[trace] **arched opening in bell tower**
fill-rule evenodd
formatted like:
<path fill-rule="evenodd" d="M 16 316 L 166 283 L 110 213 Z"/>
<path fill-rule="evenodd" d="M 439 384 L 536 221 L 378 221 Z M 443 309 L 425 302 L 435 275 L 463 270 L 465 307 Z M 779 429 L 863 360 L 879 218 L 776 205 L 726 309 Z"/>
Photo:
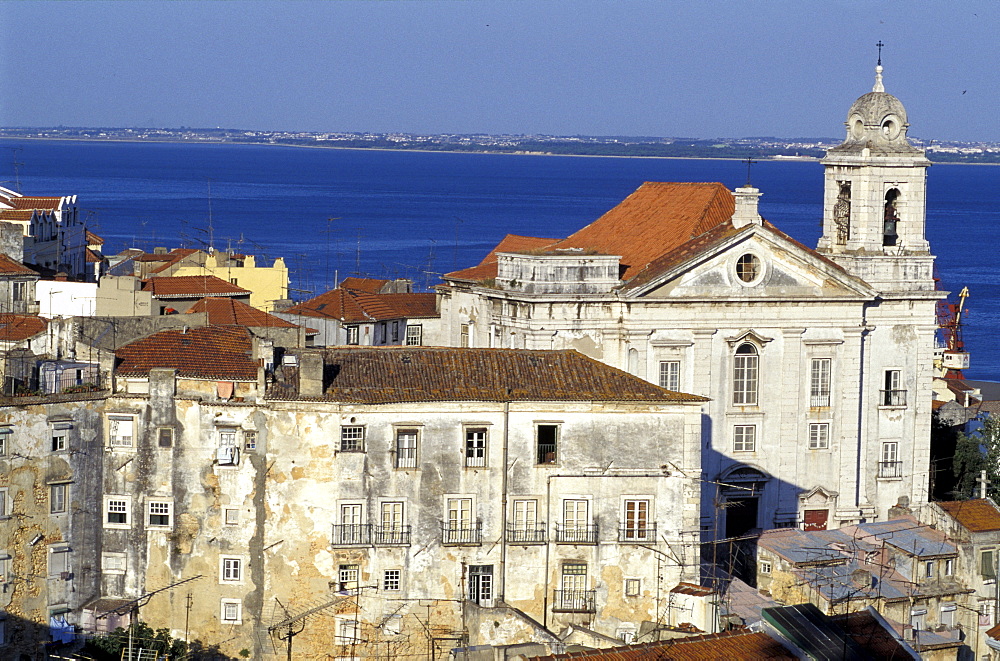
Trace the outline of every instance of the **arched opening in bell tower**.
<path fill-rule="evenodd" d="M 851 205 L 851 183 L 849 182 L 839 182 L 839 190 L 833 213 L 836 230 L 836 243 L 839 245 L 846 245 L 850 237 Z"/>
<path fill-rule="evenodd" d="M 886 192 L 885 197 L 884 213 L 883 236 L 883 246 L 895 246 L 898 240 L 897 229 L 897 225 L 899 221 L 897 204 L 900 193 L 898 189 L 892 188 Z"/>

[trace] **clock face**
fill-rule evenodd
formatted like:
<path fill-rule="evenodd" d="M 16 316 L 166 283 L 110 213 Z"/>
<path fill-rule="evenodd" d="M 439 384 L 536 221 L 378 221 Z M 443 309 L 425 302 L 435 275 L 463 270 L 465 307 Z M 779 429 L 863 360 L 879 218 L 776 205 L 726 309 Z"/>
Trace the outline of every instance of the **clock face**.
<path fill-rule="evenodd" d="M 855 114 L 849 119 L 850 133 L 852 138 L 858 140 L 864 137 L 864 122 L 860 115 Z"/>
<path fill-rule="evenodd" d="M 881 129 L 884 136 L 890 140 L 893 140 L 899 136 L 900 130 L 900 120 L 894 115 L 888 115 L 882 120 Z"/>

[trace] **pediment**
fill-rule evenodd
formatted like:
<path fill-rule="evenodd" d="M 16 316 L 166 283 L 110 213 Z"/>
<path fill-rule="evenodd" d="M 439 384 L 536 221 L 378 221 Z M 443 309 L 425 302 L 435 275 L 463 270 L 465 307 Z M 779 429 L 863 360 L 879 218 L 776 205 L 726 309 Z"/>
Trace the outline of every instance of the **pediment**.
<path fill-rule="evenodd" d="M 803 504 L 822 505 L 835 502 L 839 495 L 839 492 L 827 489 L 821 486 L 816 486 L 809 490 L 799 495 L 798 498 Z"/>
<path fill-rule="evenodd" d="M 755 225 L 692 253 L 687 259 L 668 267 L 639 286 L 626 290 L 630 297 L 678 299 L 689 298 L 735 300 L 798 299 L 871 299 L 878 293 L 862 280 L 849 274 L 841 267 L 771 228 Z"/>

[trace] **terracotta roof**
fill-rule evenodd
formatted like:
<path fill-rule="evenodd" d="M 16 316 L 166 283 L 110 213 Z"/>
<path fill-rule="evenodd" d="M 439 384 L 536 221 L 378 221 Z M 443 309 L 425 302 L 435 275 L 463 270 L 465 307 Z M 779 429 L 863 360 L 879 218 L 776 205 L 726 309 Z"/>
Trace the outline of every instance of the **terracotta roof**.
<path fill-rule="evenodd" d="M 179 248 L 173 250 L 166 256 L 167 258 L 166 263 L 152 270 L 151 273 L 156 273 L 161 272 L 173 265 L 179 262 L 184 258 L 199 252 L 200 251 L 196 249 Z"/>
<path fill-rule="evenodd" d="M 7 202 L 15 209 L 29 210 L 32 209 L 55 210 L 60 208 L 62 197 L 31 197 L 24 196 L 11 198 Z"/>
<path fill-rule="evenodd" d="M 0 220 L 5 221 L 30 221 L 35 213 L 32 209 L 25 210 L 13 209 L 0 209 Z"/>
<path fill-rule="evenodd" d="M 6 255 L 0 253 L 0 274 L 5 275 L 38 275 L 37 272 L 27 267 L 23 264 L 12 259 Z"/>
<path fill-rule="evenodd" d="M 230 325 L 248 327 L 267 327 L 298 328 L 297 325 L 269 314 L 240 301 L 231 298 L 213 297 L 205 297 L 196 302 L 186 313 L 206 312 L 209 325 Z"/>
<path fill-rule="evenodd" d="M 551 661 L 581 658 L 608 661 L 683 661 L 687 660 L 700 661 L 719 659 L 759 660 L 764 659 L 798 659 L 788 649 L 765 633 L 746 630 L 732 630 L 724 632 L 643 644 L 614 647 L 605 649 L 531 657 L 532 661 Z"/>
<path fill-rule="evenodd" d="M 103 238 L 95 234 L 89 230 L 86 230 L 85 234 L 88 245 L 103 245 L 105 241 Z"/>
<path fill-rule="evenodd" d="M 1000 623 L 990 628 L 984 634 L 996 640 L 1000 640 Z"/>
<path fill-rule="evenodd" d="M 733 227 L 731 223 L 723 223 L 712 228 L 707 232 L 685 243 L 671 251 L 650 262 L 642 269 L 624 286 L 625 290 L 636 288 L 653 280 L 659 275 L 674 268 L 741 233 L 750 231 L 749 226 L 738 229 Z"/>
<path fill-rule="evenodd" d="M 371 294 L 362 291 L 338 288 L 291 307 L 283 311 L 284 314 L 308 316 L 320 318 L 336 319 L 345 322 L 361 323 L 384 320 L 408 318 L 435 317 L 439 316 L 436 307 L 436 295 L 431 293 Z"/>
<path fill-rule="evenodd" d="M 671 590 L 672 593 L 676 593 L 697 596 L 707 596 L 715 593 L 714 589 L 696 584 L 681 582 Z"/>
<path fill-rule="evenodd" d="M 215 276 L 207 275 L 197 275 L 199 276 L 151 277 L 143 283 L 143 291 L 151 291 L 153 296 L 160 299 L 201 297 L 208 296 L 248 296 L 252 292 L 227 282 Z"/>
<path fill-rule="evenodd" d="M 595 401 L 690 402 L 709 401 L 703 397 L 669 391 L 571 350 L 549 351 L 427 347 L 352 347 L 324 349 L 324 360 L 335 375 L 326 387 L 326 397 L 337 400 L 370 403 L 445 401 Z"/>
<path fill-rule="evenodd" d="M 257 380 L 258 362 L 252 359 L 252 346 L 250 334 L 245 328 L 221 326 L 208 326 L 194 329 L 164 331 L 121 347 L 115 352 L 118 360 L 117 373 L 121 375 L 146 376 L 151 368 L 176 368 L 180 376 L 214 379 L 253 381 Z"/>
<path fill-rule="evenodd" d="M 576 248 L 596 251 L 600 254 L 621 256 L 622 280 L 630 280 L 652 261 L 723 223 L 728 224 L 735 210 L 734 196 L 722 183 L 667 183 L 647 182 L 600 218 L 561 241 L 552 245 L 552 249 Z"/>
<path fill-rule="evenodd" d="M 972 499 L 974 500 L 941 502 L 936 503 L 959 523 L 971 532 L 984 532 L 1000 530 L 1000 511 L 995 504 L 986 499 Z"/>
<path fill-rule="evenodd" d="M 373 294 L 379 293 L 382 287 L 389 283 L 389 280 L 367 278 L 349 277 L 343 280 L 339 286 L 340 288 L 360 291 Z"/>
<path fill-rule="evenodd" d="M 99 263 L 103 261 L 103 257 L 97 252 L 87 247 L 85 255 L 85 261 L 89 263 Z"/>
<path fill-rule="evenodd" d="M 34 336 L 44 331 L 47 325 L 46 320 L 34 315 L 6 314 L 0 314 L 0 341 L 21 341 Z"/>
<path fill-rule="evenodd" d="M 543 249 L 559 241 L 559 239 L 532 237 L 508 234 L 484 258 L 479 265 L 447 274 L 446 278 L 474 281 L 480 281 L 495 278 L 497 274 L 497 252 L 527 252 L 533 250 Z"/>

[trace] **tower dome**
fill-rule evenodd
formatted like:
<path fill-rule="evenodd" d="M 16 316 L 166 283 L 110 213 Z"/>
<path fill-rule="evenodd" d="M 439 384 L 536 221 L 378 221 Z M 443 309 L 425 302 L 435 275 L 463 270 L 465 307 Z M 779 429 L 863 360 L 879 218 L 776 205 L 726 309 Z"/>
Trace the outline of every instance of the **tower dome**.
<path fill-rule="evenodd" d="M 920 151 L 907 142 L 906 133 L 909 126 L 905 109 L 900 100 L 884 90 L 882 78 L 883 67 L 879 65 L 875 68 L 876 78 L 872 91 L 863 95 L 856 100 L 849 110 L 846 123 L 847 131 L 846 141 L 835 150 L 852 151 L 866 148 L 873 152 L 909 152 Z"/>

